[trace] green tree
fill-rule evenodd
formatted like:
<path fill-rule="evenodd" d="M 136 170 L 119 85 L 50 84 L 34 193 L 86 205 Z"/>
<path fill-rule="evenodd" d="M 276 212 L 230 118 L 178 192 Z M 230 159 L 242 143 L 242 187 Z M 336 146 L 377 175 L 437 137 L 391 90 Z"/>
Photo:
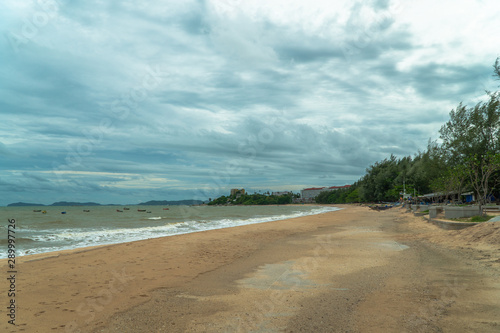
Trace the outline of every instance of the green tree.
<path fill-rule="evenodd" d="M 391 157 L 380 162 L 377 162 L 367 169 L 367 174 L 362 178 L 359 193 L 363 201 L 368 202 L 397 200 L 391 192 L 391 190 L 394 186 L 394 182 L 398 175 L 399 168 L 398 167 L 398 161 L 394 155 L 391 155 Z"/>
<path fill-rule="evenodd" d="M 486 203 L 492 193 L 493 187 L 490 183 L 491 177 L 494 173 L 500 171 L 500 154 L 489 153 L 481 158 L 479 158 L 476 154 L 468 158 L 466 162 L 466 169 L 473 187 L 477 196 L 477 200 L 480 205 L 480 207 Z"/>
<path fill-rule="evenodd" d="M 442 193 L 442 198 L 446 199 L 454 197 L 456 193 L 460 201 L 461 196 L 469 178 L 468 170 L 466 166 L 461 164 L 454 167 L 448 168 L 445 173 L 441 176 L 434 179 L 432 183 L 432 191 Z"/>
<path fill-rule="evenodd" d="M 356 203 L 361 202 L 361 198 L 360 197 L 358 188 L 354 188 L 353 190 L 348 191 L 348 193 L 345 200 L 345 203 Z"/>
<path fill-rule="evenodd" d="M 266 205 L 285 204 L 289 204 L 293 202 L 293 198 L 298 196 L 292 194 L 288 194 L 279 196 L 262 194 L 255 193 L 251 195 L 247 194 L 242 194 L 237 192 L 235 195 L 229 196 L 222 196 L 209 202 L 208 205 Z"/>
<path fill-rule="evenodd" d="M 480 205 L 484 204 L 493 189 L 497 185 L 495 180 L 499 179 L 498 175 L 500 171 L 497 165 L 500 152 L 500 92 L 490 93 L 488 102 L 482 102 L 471 108 L 461 104 L 454 110 L 450 114 L 450 119 L 440 130 L 441 138 L 443 141 L 443 147 L 448 153 L 449 166 L 453 168 L 461 165 L 465 166 L 469 177 L 470 183 L 474 190 Z M 495 64 L 495 69 L 499 69 L 498 58 Z"/>
<path fill-rule="evenodd" d="M 449 162 L 453 165 L 463 164 L 470 157 L 476 155 L 481 159 L 489 153 L 500 153 L 500 95 L 497 91 L 496 93 L 491 93 L 489 101 L 478 103 L 475 107 L 469 108 L 461 103 L 456 109 L 450 112 L 450 120 L 440 128 L 440 137 L 443 141 L 442 147 L 449 152 Z"/>
<path fill-rule="evenodd" d="M 226 205 L 230 199 L 231 198 L 224 196 L 222 196 L 209 202 L 208 205 Z"/>

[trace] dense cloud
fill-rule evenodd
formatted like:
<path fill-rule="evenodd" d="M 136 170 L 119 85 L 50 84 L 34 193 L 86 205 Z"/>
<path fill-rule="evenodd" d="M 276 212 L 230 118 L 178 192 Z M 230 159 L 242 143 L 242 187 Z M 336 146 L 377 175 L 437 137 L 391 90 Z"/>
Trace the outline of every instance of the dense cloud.
<path fill-rule="evenodd" d="M 133 203 L 153 199 L 205 199 L 227 193 L 230 187 L 244 187 L 250 190 L 299 190 L 305 186 L 348 185 L 361 177 L 369 165 L 392 154 L 404 157 L 424 148 L 429 138 L 436 139 L 438 129 L 447 119 L 448 112 L 461 101 L 472 104 L 480 100 L 486 89 L 494 89 L 491 66 L 498 55 L 498 6 L 495 1 L 459 2 L 452 1 L 407 3 L 399 1 L 252 1 L 230 0 L 159 1 L 152 3 L 44 0 L 27 3 L 7 1 L 0 16 L 3 38 L 0 43 L 2 57 L 0 91 L 0 206 L 17 201 L 49 203 L 60 200 Z"/>

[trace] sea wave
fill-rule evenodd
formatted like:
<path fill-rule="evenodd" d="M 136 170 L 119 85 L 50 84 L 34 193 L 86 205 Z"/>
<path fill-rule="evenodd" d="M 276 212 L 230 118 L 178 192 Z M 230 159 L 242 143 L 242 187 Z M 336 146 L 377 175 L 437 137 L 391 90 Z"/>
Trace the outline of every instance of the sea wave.
<path fill-rule="evenodd" d="M 339 210 L 339 208 L 333 207 L 320 207 L 305 211 L 293 211 L 286 214 L 266 216 L 254 216 L 250 218 L 223 218 L 211 220 L 194 219 L 188 221 L 170 222 L 162 225 L 162 218 L 153 217 L 148 220 L 157 220 L 161 225 L 129 228 L 88 228 L 84 229 L 80 228 L 51 230 L 46 229 L 42 230 L 38 230 L 37 234 L 25 239 L 31 243 L 18 242 L 17 244 L 28 245 L 26 248 L 20 247 L 17 252 L 19 256 L 79 248 L 91 246 L 122 243 L 188 233 L 232 227 L 253 224 L 262 223 L 320 214 Z M 0 253 L 0 258 L 7 258 L 7 252 Z"/>

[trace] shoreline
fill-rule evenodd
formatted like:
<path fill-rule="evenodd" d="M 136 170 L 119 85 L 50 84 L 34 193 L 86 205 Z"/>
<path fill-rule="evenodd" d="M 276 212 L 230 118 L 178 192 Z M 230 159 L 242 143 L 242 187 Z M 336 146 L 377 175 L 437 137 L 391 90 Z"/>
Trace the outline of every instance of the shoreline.
<path fill-rule="evenodd" d="M 17 287 L 21 290 L 16 300 L 21 310 L 16 321 L 16 327 L 35 332 L 34 327 L 44 327 L 51 331 L 72 332 L 86 332 L 100 325 L 115 314 L 137 306 L 150 298 L 149 294 L 154 290 L 178 285 L 190 280 L 201 274 L 211 271 L 239 258 L 253 252 L 266 245 L 266 239 L 280 239 L 303 230 L 316 229 L 315 225 L 308 225 L 308 221 L 323 220 L 347 210 L 341 209 L 335 211 L 287 219 L 191 233 L 123 243 L 30 255 L 16 258 L 17 278 Z M 7 292 L 0 297 L 2 305 L 8 303 Z M 16 332 L 11 325 L 4 325 L 5 332 Z M 5 270 L 7 266 L 7 259 L 1 259 L 0 266 Z"/>
<path fill-rule="evenodd" d="M 240 226 L 63 252 L 47 257 L 19 262 L 16 284 L 20 291 L 15 300 L 19 310 L 15 329 L 4 320 L 0 325 L 7 332 L 108 332 L 125 331 L 192 332 L 249 331 L 262 327 L 270 331 L 307 331 L 328 332 L 339 330 L 370 331 L 376 318 L 385 318 L 379 332 L 395 332 L 418 322 L 399 322 L 413 313 L 420 313 L 426 297 L 420 290 L 438 295 L 452 277 L 440 275 L 444 265 L 460 279 L 465 276 L 482 282 L 463 289 L 450 310 L 460 326 L 465 319 L 486 322 L 495 322 L 488 311 L 500 309 L 498 304 L 500 287 L 455 259 L 453 252 L 423 245 L 414 236 L 398 229 L 416 226 L 435 232 L 435 228 L 403 215 L 398 211 L 375 212 L 360 206 L 342 205 L 345 209 L 321 214 Z M 490 307 L 476 319 L 469 318 L 459 311 L 464 308 L 463 297 L 470 304 L 481 302 Z M 2 292 L 1 304 L 7 304 L 7 294 Z M 488 292 L 489 298 L 483 300 L 483 288 Z M 436 320 L 435 313 L 429 313 L 429 320 Z M 436 260 L 420 260 L 422 255 Z M 307 318 L 322 318 L 320 322 Z M 384 309 L 383 313 L 376 313 L 377 309 Z M 479 331 L 488 332 L 481 325 Z"/>
<path fill-rule="evenodd" d="M 253 224 L 267 223 L 269 222 L 282 221 L 295 218 L 297 217 L 288 217 L 282 219 L 267 221 L 236 225 L 232 226 L 226 226 L 219 228 L 192 231 L 188 232 L 169 235 L 163 235 L 156 237 L 141 239 L 130 241 L 112 243 L 100 244 L 88 246 L 64 249 L 53 251 L 29 254 L 25 255 L 18 255 L 17 258 L 20 262 L 24 262 L 30 260 L 40 260 L 46 257 L 54 257 L 65 254 L 70 253 L 91 250 L 103 247 L 136 242 L 166 237 L 170 237 L 180 235 L 202 232 L 212 230 L 216 230 L 236 227 Z M 302 205 L 290 204 L 289 206 L 308 206 L 323 207 L 340 208 L 337 210 L 341 210 L 341 205 L 314 204 Z M 0 266 L 7 262 L 8 258 L 0 258 Z M 303 217 L 312 216 L 326 213 L 324 212 L 307 215 L 298 217 Z M 259 208 L 258 204 L 253 206 L 244 206 L 247 207 L 252 207 Z"/>

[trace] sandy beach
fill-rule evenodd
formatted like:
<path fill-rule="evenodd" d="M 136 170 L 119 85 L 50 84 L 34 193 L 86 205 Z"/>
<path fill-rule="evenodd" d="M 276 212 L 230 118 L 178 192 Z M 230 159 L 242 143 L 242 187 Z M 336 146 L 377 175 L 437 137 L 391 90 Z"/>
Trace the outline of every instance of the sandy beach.
<path fill-rule="evenodd" d="M 2 331 L 9 332 L 500 332 L 500 243 L 471 236 L 486 227 L 478 226 L 466 232 L 446 231 L 398 209 L 377 212 L 361 206 L 343 206 L 343 210 L 312 216 L 181 235 L 95 248 L 21 257 L 16 261 L 16 326 L 10 325 L 6 315 L 8 280 L 6 259 L 1 261 L 5 290 L 2 294 Z M 487 235 L 500 232 L 500 226 Z"/>

